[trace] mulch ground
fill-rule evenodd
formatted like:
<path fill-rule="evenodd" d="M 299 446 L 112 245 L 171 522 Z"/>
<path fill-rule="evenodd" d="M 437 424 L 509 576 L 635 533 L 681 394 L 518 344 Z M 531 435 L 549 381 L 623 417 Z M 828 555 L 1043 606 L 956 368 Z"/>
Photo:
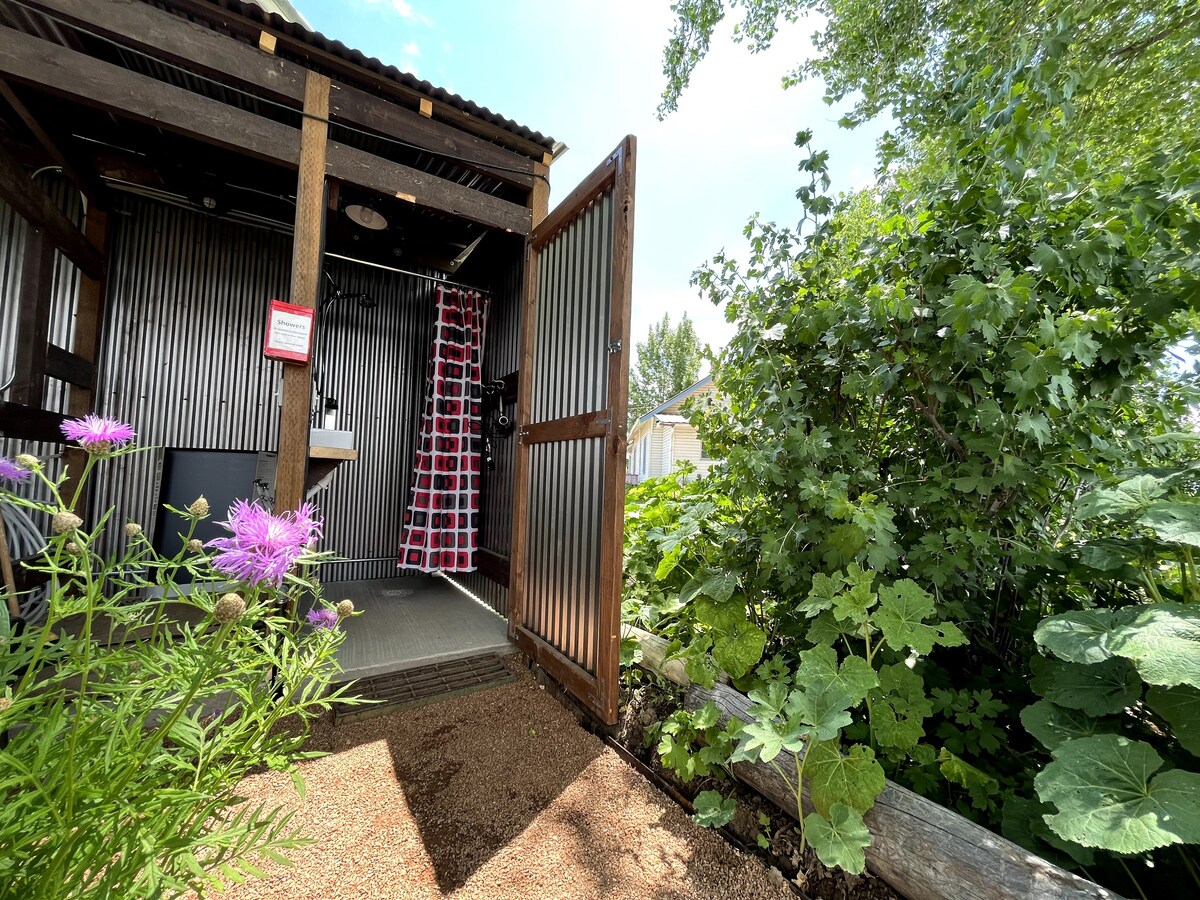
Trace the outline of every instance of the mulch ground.
<path fill-rule="evenodd" d="M 230 887 L 223 897 L 329 900 L 348 898 L 456 898 L 648 900 L 794 898 L 783 878 L 760 860 L 736 850 L 718 834 L 695 825 L 685 813 L 586 730 L 521 667 L 515 682 L 400 713 L 338 725 L 321 722 L 311 746 L 331 754 L 302 765 L 307 797 L 300 799 L 287 775 L 268 772 L 247 778 L 240 792 L 249 799 L 275 801 L 295 811 L 294 824 L 315 844 L 293 853 L 292 867 L 263 863 L 268 878 Z"/>

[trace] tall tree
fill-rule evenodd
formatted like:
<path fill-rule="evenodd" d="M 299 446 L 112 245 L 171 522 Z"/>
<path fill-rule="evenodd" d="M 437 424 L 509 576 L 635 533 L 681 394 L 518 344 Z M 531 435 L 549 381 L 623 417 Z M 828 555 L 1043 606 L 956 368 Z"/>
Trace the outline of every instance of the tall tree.
<path fill-rule="evenodd" d="M 686 312 L 677 326 L 672 327 L 669 315 L 665 313 L 660 323 L 651 326 L 647 339 L 637 344 L 637 364 L 630 378 L 629 416 L 632 421 L 696 382 L 705 351 Z"/>

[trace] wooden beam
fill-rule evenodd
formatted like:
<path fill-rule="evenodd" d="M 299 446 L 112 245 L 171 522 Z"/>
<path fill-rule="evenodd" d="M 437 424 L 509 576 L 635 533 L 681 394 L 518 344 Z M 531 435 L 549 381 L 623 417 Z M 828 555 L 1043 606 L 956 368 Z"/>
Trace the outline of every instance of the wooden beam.
<path fill-rule="evenodd" d="M 324 242 L 325 180 L 330 80 L 310 70 L 306 82 L 304 110 L 306 114 L 302 128 L 295 217 L 291 287 L 291 303 L 312 309 L 317 305 Z M 275 482 L 276 512 L 297 509 L 303 501 L 309 442 L 312 390 L 311 363 L 302 365 L 284 364 L 283 397 L 280 419 L 280 439 Z"/>
<path fill-rule="evenodd" d="M 548 165 L 537 165 L 535 169 L 536 180 L 529 198 L 529 202 L 532 218 L 532 225 L 536 228 L 547 216 L 549 209 L 550 186 Z"/>
<path fill-rule="evenodd" d="M 58 144 L 45 130 L 8 84 L 0 79 L 0 94 L 55 163 L 61 168 L 63 173 L 88 199 L 94 205 L 108 205 L 109 193 L 94 174 L 75 164 L 61 149 Z"/>
<path fill-rule="evenodd" d="M 45 376 L 69 383 L 76 387 L 83 388 L 90 391 L 93 387 L 95 368 L 91 362 L 72 352 L 53 344 L 48 344 L 46 348 L 45 365 Z"/>
<path fill-rule="evenodd" d="M 539 443 L 558 442 L 594 438 L 603 438 L 607 436 L 610 424 L 610 411 L 605 409 L 560 419 L 533 424 L 522 429 L 520 436 L 521 443 L 529 445 Z"/>
<path fill-rule="evenodd" d="M 367 69 L 332 52 L 321 49 L 297 37 L 279 34 L 276 52 L 300 60 L 329 74 L 340 82 L 352 84 L 393 103 L 401 101 L 410 109 L 416 109 L 421 99 L 429 99 L 425 93 Z M 451 122 L 456 131 L 467 131 L 535 160 L 541 159 L 546 150 L 543 145 L 514 133 L 506 128 L 447 105 L 434 102 L 434 118 L 443 117 Z M 241 35 L 250 42 L 255 42 L 262 28 L 261 23 L 231 14 L 229 10 L 206 0 L 171 0 L 172 7 L 196 19 L 208 22 L 225 31 Z"/>
<path fill-rule="evenodd" d="M 40 408 L 44 406 L 47 342 L 51 314 L 54 267 L 54 248 L 45 231 L 30 224 L 24 245 L 14 364 L 15 373 L 9 396 L 14 403 Z"/>
<path fill-rule="evenodd" d="M 0 435 L 16 440 L 64 444 L 64 439 L 59 427 L 67 417 L 63 414 L 6 401 L 0 401 Z"/>
<path fill-rule="evenodd" d="M 186 90 L 0 26 L 0 45 L 6 49 L 0 56 L 0 75 L 136 120 L 147 122 L 226 149 L 294 168 L 299 164 L 299 131 L 291 127 Z M 531 227 L 528 208 L 345 145 L 329 141 L 327 175 L 392 196 L 408 194 L 418 204 L 505 231 L 526 235 Z"/>
<path fill-rule="evenodd" d="M 476 553 L 477 568 L 481 575 L 507 588 L 510 580 L 510 562 L 509 557 L 503 556 L 491 550 L 484 548 L 479 548 Z"/>
<path fill-rule="evenodd" d="M 260 48 L 138 0 L 91 0 L 87 4 L 72 0 L 29 0 L 31 5 L 159 59 L 163 59 L 296 108 L 303 104 L 305 67 L 275 56 L 278 36 L 258 29 L 255 36 L 246 35 Z M 399 139 L 433 153 L 442 152 L 478 162 L 463 165 L 512 184 L 531 188 L 534 162 L 529 157 L 439 121 L 360 88 L 335 82 L 331 87 L 330 117 Z M 488 168 L 486 164 L 519 170 L 514 173 L 497 172 Z M 271 39 L 265 47 L 264 37 Z"/>
<path fill-rule="evenodd" d="M 92 245 L 21 165 L 8 151 L 0 146 L 0 197 L 9 203 L 33 228 L 42 229 L 50 242 L 84 273 L 94 277 L 103 271 L 103 258 L 98 249 Z M 0 46 L 4 46 L 6 52 L 0 55 L 0 62 L 8 57 L 8 48 L 5 42 L 7 29 L 0 29 Z"/>
<path fill-rule="evenodd" d="M 525 207 L 403 165 L 386 160 L 350 146 L 329 141 L 327 170 L 330 175 L 379 192 L 455 215 L 487 226 L 522 235 L 528 234 L 531 227 L 529 211 Z"/>
<path fill-rule="evenodd" d="M 132 48 L 238 87 L 247 88 L 264 97 L 299 108 L 304 100 L 304 68 L 256 50 L 262 31 L 258 28 L 246 43 L 183 17 L 167 12 L 140 0 L 89 0 L 85 4 L 75 0 L 22 0 L 28 5 Z"/>
<path fill-rule="evenodd" d="M 890 781 L 864 818 L 873 838 L 866 852 L 868 869 L 910 900 L 1005 900 L 1016 897 L 1035 897 L 1041 900 L 1120 900 L 1119 896 L 1096 884 L 1068 872 L 937 803 Z M 641 666 L 686 688 L 684 708 L 695 711 L 711 700 L 721 712 L 720 725 L 734 717 L 750 724 L 750 700 L 730 685 L 718 683 L 710 690 L 691 684 L 679 660 L 664 662 L 666 641 L 640 629 L 625 625 L 624 634 L 637 640 L 642 650 Z M 735 763 L 732 774 L 795 819 L 798 815 L 794 797 L 777 772 L 795 770 L 795 755 L 785 750 L 773 763 Z M 806 813 L 811 812 L 805 792 Z"/>
<path fill-rule="evenodd" d="M 528 189 L 533 188 L 536 163 L 532 160 L 441 122 L 436 121 L 349 85 L 335 83 L 332 88 L 331 115 L 333 119 L 347 122 L 392 137 L 435 153 L 444 153 L 474 162 L 461 163 L 466 167 L 492 176 L 499 180 Z M 513 172 L 495 171 L 489 164 L 506 169 L 517 169 Z"/>
<path fill-rule="evenodd" d="M 103 335 L 104 308 L 106 296 L 106 275 L 94 278 L 82 274 L 78 284 L 73 340 L 76 358 L 92 367 L 91 384 L 74 384 L 68 395 L 68 411 L 71 417 L 78 418 L 95 411 L 95 365 L 98 361 Z M 90 242 L 99 247 L 107 262 L 109 245 L 108 214 L 94 205 L 87 210 L 84 223 L 84 232 Z M 68 476 L 63 488 L 63 496 L 68 498 L 76 496 L 80 479 L 85 468 L 86 452 L 78 447 L 71 447 L 66 451 L 65 458 Z M 81 517 L 86 517 L 88 498 L 86 492 L 80 499 L 74 510 Z"/>
<path fill-rule="evenodd" d="M 632 260 L 634 237 L 634 205 L 636 162 L 636 137 L 629 135 L 609 158 L 615 169 L 613 192 L 613 239 L 610 279 L 608 365 L 606 393 L 609 405 L 603 476 L 603 499 L 600 526 L 601 533 L 599 603 L 597 619 L 598 647 L 596 670 L 598 693 L 608 714 L 605 721 L 611 725 L 618 719 L 620 640 L 623 567 L 627 413 L 632 292 Z"/>

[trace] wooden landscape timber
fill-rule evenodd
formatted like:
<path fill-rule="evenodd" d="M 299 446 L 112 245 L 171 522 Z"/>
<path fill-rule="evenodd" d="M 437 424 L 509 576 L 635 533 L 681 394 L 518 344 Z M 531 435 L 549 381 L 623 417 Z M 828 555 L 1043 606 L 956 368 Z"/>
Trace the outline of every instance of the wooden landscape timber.
<path fill-rule="evenodd" d="M 1120 900 L 1119 895 L 1060 868 L 962 816 L 891 781 L 864 818 L 873 838 L 866 850 L 867 869 L 909 900 L 1010 900 L 1014 898 L 1037 898 L 1041 900 Z M 750 723 L 750 699 L 728 684 L 718 683 L 710 690 L 691 683 L 678 660 L 665 661 L 667 641 L 641 629 L 625 625 L 622 636 L 635 639 L 642 651 L 641 667 L 685 688 L 684 707 L 693 711 L 711 700 L 721 712 L 722 725 L 732 717 Z M 795 798 L 770 763 L 734 763 L 733 776 L 796 819 Z M 785 750 L 776 761 L 783 770 L 795 771 L 795 755 Z"/>

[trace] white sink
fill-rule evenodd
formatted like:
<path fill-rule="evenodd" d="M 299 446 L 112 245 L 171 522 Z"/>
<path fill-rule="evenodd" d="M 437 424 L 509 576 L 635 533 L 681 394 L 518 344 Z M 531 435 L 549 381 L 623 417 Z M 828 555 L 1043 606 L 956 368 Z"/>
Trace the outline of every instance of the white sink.
<path fill-rule="evenodd" d="M 325 429 L 321 428 L 310 428 L 309 446 L 320 447 L 326 447 L 344 449 L 354 449 L 354 434 L 350 431 Z"/>

